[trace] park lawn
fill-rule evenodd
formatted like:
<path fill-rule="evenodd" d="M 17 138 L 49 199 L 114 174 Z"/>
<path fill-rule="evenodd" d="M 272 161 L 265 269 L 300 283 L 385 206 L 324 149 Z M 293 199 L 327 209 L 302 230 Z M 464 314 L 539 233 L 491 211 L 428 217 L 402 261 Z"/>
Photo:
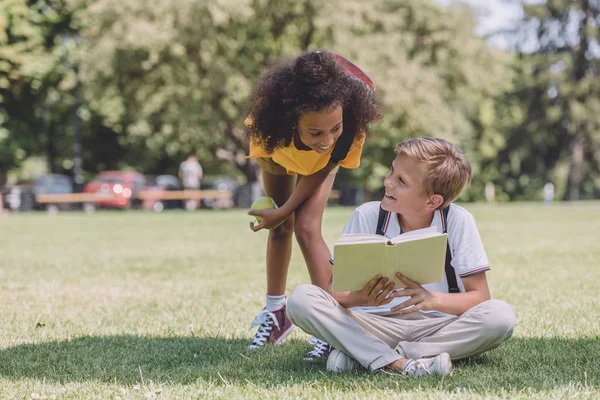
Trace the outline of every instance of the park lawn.
<path fill-rule="evenodd" d="M 506 300 L 513 306 L 518 320 L 513 338 L 496 350 L 457 365 L 451 378 L 408 379 L 377 373 L 332 374 L 325 371 L 324 362 L 310 363 L 302 361 L 303 354 L 311 348 L 304 333 L 297 329 L 282 346 L 252 353 L 246 347 L 251 338 L 250 323 L 264 305 L 265 278 L 264 255 L 266 232 L 252 233 L 247 226 L 250 220 L 243 210 L 151 213 L 133 212 L 62 213 L 54 216 L 43 213 L 0 216 L 0 398 L 211 398 L 314 398 L 318 399 L 349 398 L 462 398 L 600 398 L 600 202 L 585 202 L 544 207 L 540 204 L 465 204 L 477 219 L 492 268 L 488 275 L 493 297 Z M 353 209 L 331 207 L 326 210 L 324 237 L 331 246 Z M 289 290 L 309 279 L 299 249 L 295 247 L 288 280 Z"/>

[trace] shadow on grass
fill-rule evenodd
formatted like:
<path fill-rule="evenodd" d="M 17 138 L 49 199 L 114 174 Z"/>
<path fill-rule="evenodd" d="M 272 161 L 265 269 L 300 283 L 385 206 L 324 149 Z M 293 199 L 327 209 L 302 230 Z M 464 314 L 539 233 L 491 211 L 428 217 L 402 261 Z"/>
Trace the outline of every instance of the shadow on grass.
<path fill-rule="evenodd" d="M 306 342 L 294 340 L 277 347 L 253 352 L 247 351 L 247 339 L 228 339 L 216 337 L 182 337 L 164 338 L 127 335 L 103 337 L 83 337 L 65 341 L 21 345 L 0 350 L 0 376 L 6 379 L 17 380 L 28 378 L 64 383 L 94 381 L 130 385 L 144 382 L 183 384 L 207 382 L 219 385 L 259 386 L 264 388 L 290 386 L 300 383 L 309 383 L 329 388 L 353 390 L 360 386 L 368 387 L 376 384 L 377 389 L 411 390 L 415 388 L 437 390 L 454 391 L 459 389 L 479 393 L 528 389 L 544 391 L 569 385 L 596 389 L 600 387 L 600 368 L 597 358 L 600 354 L 600 338 L 572 339 L 548 338 L 514 338 L 499 348 L 479 357 L 456 363 L 453 378 L 404 379 L 387 375 L 362 372 L 347 374 L 333 374 L 325 372 L 325 361 L 309 363 L 302 360 L 302 356 L 310 347 Z"/>

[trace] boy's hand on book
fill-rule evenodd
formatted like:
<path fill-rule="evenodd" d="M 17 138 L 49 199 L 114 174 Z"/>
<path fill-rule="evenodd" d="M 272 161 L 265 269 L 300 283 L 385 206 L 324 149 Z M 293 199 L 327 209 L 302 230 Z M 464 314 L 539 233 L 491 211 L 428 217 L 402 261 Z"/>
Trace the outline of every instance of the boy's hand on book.
<path fill-rule="evenodd" d="M 404 283 L 406 287 L 402 290 L 392 293 L 390 297 L 399 297 L 410 296 L 410 299 L 407 300 L 391 309 L 392 312 L 397 312 L 402 315 L 413 313 L 419 311 L 429 311 L 433 309 L 435 298 L 434 294 L 425 289 L 418 283 L 407 278 L 400 273 L 396 273 L 397 278 Z"/>
<path fill-rule="evenodd" d="M 351 292 L 353 306 L 379 306 L 387 304 L 394 298 L 389 296 L 395 285 L 393 281 L 391 281 L 386 277 L 382 277 L 381 275 L 377 275 L 369 281 L 362 290 L 353 292 Z"/>
<path fill-rule="evenodd" d="M 255 232 L 256 232 L 262 229 L 273 229 L 283 223 L 288 216 L 283 213 L 280 208 L 275 209 L 251 210 L 247 214 L 258 217 L 256 221 L 250 223 L 250 229 Z"/>

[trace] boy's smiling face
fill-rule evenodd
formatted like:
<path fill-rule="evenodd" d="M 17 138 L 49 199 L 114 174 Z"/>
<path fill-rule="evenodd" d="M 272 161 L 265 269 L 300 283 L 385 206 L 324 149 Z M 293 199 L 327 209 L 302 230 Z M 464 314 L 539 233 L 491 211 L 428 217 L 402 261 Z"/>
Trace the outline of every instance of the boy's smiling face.
<path fill-rule="evenodd" d="M 385 195 L 381 203 L 382 208 L 386 210 L 407 216 L 415 215 L 425 215 L 434 211 L 442 202 L 440 195 L 432 195 L 426 192 L 422 184 L 422 179 L 426 166 L 422 163 L 417 163 L 405 153 L 400 153 L 393 162 L 390 171 L 386 176 L 384 180 Z"/>

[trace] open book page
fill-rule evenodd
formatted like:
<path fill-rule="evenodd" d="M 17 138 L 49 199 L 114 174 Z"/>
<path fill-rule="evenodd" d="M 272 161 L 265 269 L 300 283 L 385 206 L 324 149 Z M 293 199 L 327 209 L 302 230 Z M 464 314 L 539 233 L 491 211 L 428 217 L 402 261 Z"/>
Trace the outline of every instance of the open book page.
<path fill-rule="evenodd" d="M 358 243 L 372 243 L 387 242 L 388 240 L 387 238 L 381 235 L 374 234 L 370 234 L 366 233 L 367 234 L 342 234 L 339 238 L 335 245 L 351 244 Z"/>
<path fill-rule="evenodd" d="M 447 234 L 441 234 L 437 232 L 432 236 L 422 235 L 411 240 L 402 242 L 395 245 L 386 246 L 386 258 L 382 275 L 394 280 L 396 289 L 406 287 L 400 280 L 396 278 L 396 273 L 399 272 L 408 278 L 421 284 L 425 284 L 439 282 L 444 279 L 444 270 L 447 242 Z"/>
<path fill-rule="evenodd" d="M 394 280 L 397 288 L 401 288 L 405 285 L 396 278 L 396 273 L 400 272 L 408 278 L 422 284 L 441 282 L 444 278 L 444 269 L 447 241 L 447 235 L 434 232 L 429 235 L 412 235 L 412 240 L 390 244 L 386 242 L 348 243 L 336 244 L 334 248 L 334 264 L 333 291 L 352 291 L 361 290 L 370 279 L 379 274 Z M 387 241 L 386 237 L 380 236 L 380 238 Z"/>
<path fill-rule="evenodd" d="M 381 241 L 378 243 L 362 243 L 349 245 L 345 244 L 340 245 L 336 244 L 334 248 L 334 257 L 335 261 L 333 283 L 333 291 L 357 291 L 363 289 L 364 285 L 377 274 L 381 274 L 386 256 L 386 243 Z M 382 239 L 387 240 L 387 238 L 377 235 Z"/>
<path fill-rule="evenodd" d="M 394 237 L 389 240 L 392 244 L 397 243 L 413 240 L 417 238 L 434 236 L 441 235 L 437 230 L 436 227 L 428 227 L 426 228 L 420 229 L 408 232 Z"/>

